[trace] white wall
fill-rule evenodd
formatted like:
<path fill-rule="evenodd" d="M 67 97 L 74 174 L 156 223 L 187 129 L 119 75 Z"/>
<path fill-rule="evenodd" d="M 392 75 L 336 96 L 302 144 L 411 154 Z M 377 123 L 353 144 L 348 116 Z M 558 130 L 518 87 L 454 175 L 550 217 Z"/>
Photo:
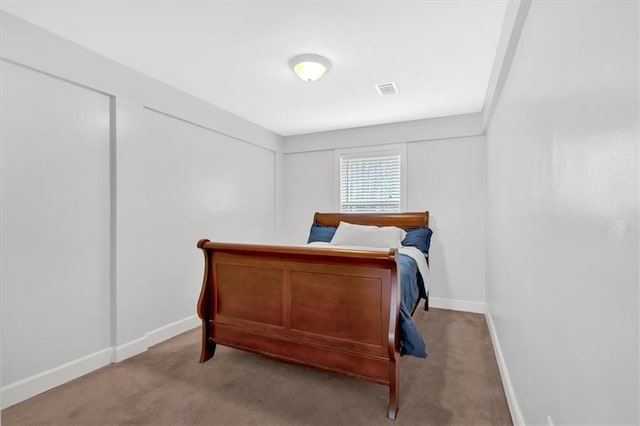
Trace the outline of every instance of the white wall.
<path fill-rule="evenodd" d="M 555 2 L 533 1 L 526 17 L 515 56 L 487 134 L 488 233 L 487 298 L 489 314 L 515 416 L 514 421 L 529 424 L 545 424 L 549 415 L 556 424 L 638 424 L 638 412 L 638 18 L 638 2 Z"/>
<path fill-rule="evenodd" d="M 430 294 L 435 305 L 482 312 L 485 298 L 484 242 L 485 208 L 485 141 L 483 136 L 457 138 L 428 140 L 407 143 L 407 208 L 411 211 L 430 210 L 430 223 L 434 233 L 430 258 L 432 277 Z M 344 131 L 285 138 L 283 193 L 283 223 L 278 236 L 286 243 L 306 243 L 314 211 L 337 211 L 336 198 L 335 149 L 328 149 L 304 152 L 298 142 L 312 140 L 314 149 L 324 146 L 336 146 L 340 148 L 364 147 L 371 134 L 370 128 L 349 129 L 349 138 L 343 140 Z M 402 129 L 400 123 L 390 125 L 395 134 L 385 126 L 376 126 L 380 133 L 389 135 L 383 142 L 397 143 L 409 133 L 414 131 L 414 123 L 410 123 L 411 129 Z M 445 131 L 437 131 L 439 137 Z"/>
<path fill-rule="evenodd" d="M 119 321 L 122 325 L 118 339 L 119 345 L 131 341 L 147 332 L 193 315 L 202 280 L 202 253 L 194 247 L 201 237 L 219 241 L 269 242 L 275 237 L 275 155 L 272 151 L 242 142 L 198 126 L 145 108 L 140 115 L 143 136 L 134 144 L 124 146 L 118 153 L 119 184 L 118 255 Z M 141 315 L 140 306 L 146 304 L 151 294 L 154 306 Z"/>
<path fill-rule="evenodd" d="M 276 169 L 282 138 L 279 136 L 0 11 L 0 75 L 2 89 L 0 154 L 2 163 L 1 210 L 1 246 L 2 407 L 8 406 L 115 360 L 120 360 L 145 350 L 149 346 L 199 324 L 194 312 L 202 279 L 202 253 L 195 247 L 198 238 L 265 242 L 275 238 L 278 175 Z"/>
<path fill-rule="evenodd" d="M 401 143 L 448 138 L 455 138 L 478 135 L 483 132 L 482 126 L 483 116 L 480 112 L 467 114 L 384 124 L 297 135 L 284 137 L 283 149 L 285 153 L 305 152 L 330 149 L 353 148 L 397 143 Z"/>
<path fill-rule="evenodd" d="M 430 226 L 434 231 L 429 257 L 431 273 L 431 296 L 449 301 L 468 302 L 474 303 L 458 304 L 456 308 L 482 311 L 485 300 L 485 185 L 486 144 L 484 136 L 442 139 L 408 144 L 408 211 L 430 210 Z M 441 306 L 445 301 L 433 301 Z"/>
<path fill-rule="evenodd" d="M 109 98 L 102 94 L 2 61 L 0 65 L 0 183 L 0 268 L 3 353 L 2 374 L 3 384 L 9 384 L 108 347 L 110 342 L 109 297 Z"/>
<path fill-rule="evenodd" d="M 299 244 L 306 244 L 315 211 L 316 212 L 336 212 L 335 171 L 335 155 L 333 150 L 325 150 L 291 154 L 284 154 L 283 159 L 283 186 L 282 193 L 283 199 L 282 224 L 278 232 L 278 238 L 282 243 Z"/>

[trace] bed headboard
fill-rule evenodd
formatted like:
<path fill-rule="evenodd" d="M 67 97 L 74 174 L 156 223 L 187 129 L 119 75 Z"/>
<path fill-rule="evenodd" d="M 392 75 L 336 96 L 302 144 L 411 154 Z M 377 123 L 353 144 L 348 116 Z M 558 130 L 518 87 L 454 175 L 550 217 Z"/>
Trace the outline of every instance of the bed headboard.
<path fill-rule="evenodd" d="M 362 225 L 391 226 L 395 226 L 403 228 L 428 227 L 429 223 L 429 211 L 423 212 L 389 213 L 322 213 L 316 212 L 314 216 L 314 223 L 327 226 L 338 226 L 341 221 Z"/>

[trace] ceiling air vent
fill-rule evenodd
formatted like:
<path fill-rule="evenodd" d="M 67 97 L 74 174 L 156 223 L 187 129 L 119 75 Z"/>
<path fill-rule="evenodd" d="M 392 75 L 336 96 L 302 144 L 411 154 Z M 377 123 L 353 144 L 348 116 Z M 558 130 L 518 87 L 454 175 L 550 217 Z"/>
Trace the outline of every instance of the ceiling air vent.
<path fill-rule="evenodd" d="M 384 82 L 386 83 L 375 84 L 376 89 L 381 96 L 396 94 L 398 93 L 398 90 L 395 82 Z"/>

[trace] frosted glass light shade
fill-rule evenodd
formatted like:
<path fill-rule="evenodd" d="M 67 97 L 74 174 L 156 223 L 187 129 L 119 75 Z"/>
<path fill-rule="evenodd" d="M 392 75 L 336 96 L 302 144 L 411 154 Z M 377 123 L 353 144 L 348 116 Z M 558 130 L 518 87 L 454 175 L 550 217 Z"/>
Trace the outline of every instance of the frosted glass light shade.
<path fill-rule="evenodd" d="M 289 61 L 289 65 L 298 76 L 304 81 L 311 82 L 318 80 L 327 72 L 330 67 L 330 62 L 325 58 L 319 55 L 311 54 L 303 54 L 294 57 Z"/>

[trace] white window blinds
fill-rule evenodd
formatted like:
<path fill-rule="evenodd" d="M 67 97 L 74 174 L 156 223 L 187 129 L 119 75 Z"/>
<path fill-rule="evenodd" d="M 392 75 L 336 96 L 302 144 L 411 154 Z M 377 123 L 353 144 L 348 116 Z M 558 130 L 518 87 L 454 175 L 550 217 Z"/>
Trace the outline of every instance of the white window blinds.
<path fill-rule="evenodd" d="M 401 155 L 395 154 L 393 155 L 382 155 L 360 156 L 344 155 L 340 157 L 340 210 L 347 213 L 370 212 L 399 212 L 401 208 Z"/>

